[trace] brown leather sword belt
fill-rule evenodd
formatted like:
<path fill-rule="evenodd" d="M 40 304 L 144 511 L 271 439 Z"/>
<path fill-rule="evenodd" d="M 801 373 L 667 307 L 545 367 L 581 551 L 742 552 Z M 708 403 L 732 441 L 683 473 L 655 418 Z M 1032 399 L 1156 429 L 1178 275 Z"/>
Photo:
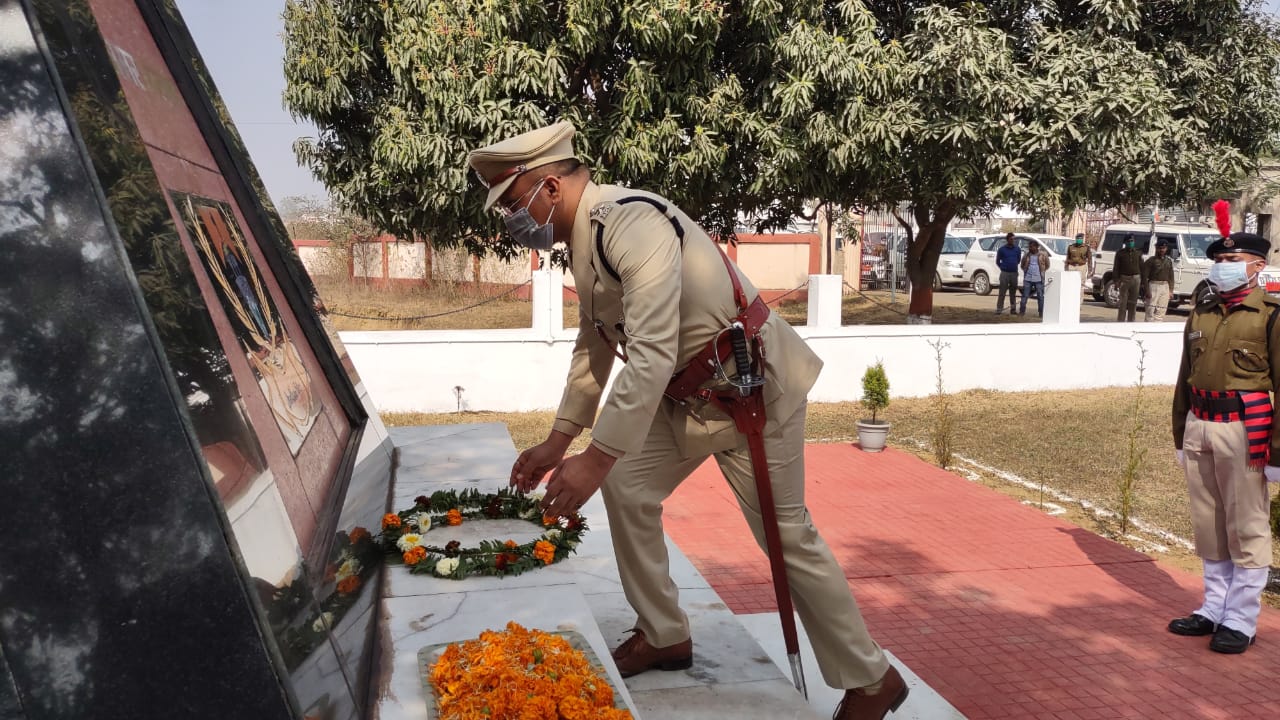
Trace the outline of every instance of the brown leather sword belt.
<path fill-rule="evenodd" d="M 717 339 L 710 342 L 691 360 L 685 368 L 674 375 L 663 394 L 680 403 L 698 393 L 701 386 L 716 376 L 719 370 L 732 355 L 732 348 L 728 335 L 721 333 Z M 768 319 L 770 310 L 759 295 L 752 303 L 747 303 L 746 295 L 739 278 L 722 249 L 717 245 L 731 280 L 739 313 L 734 321 L 743 323 L 746 337 L 763 350 L 758 338 L 760 330 Z M 704 399 L 711 399 L 708 392 Z"/>

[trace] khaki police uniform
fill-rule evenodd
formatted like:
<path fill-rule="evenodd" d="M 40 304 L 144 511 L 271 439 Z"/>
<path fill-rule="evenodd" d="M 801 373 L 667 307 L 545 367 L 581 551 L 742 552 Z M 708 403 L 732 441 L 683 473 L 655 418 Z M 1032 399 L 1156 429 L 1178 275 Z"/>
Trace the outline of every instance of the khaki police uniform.
<path fill-rule="evenodd" d="M 1195 614 L 1252 637 L 1255 631 L 1261 593 L 1272 557 L 1268 488 L 1262 468 L 1249 466 L 1245 423 L 1241 420 L 1223 422 L 1221 416 L 1199 417 L 1192 410 L 1198 390 L 1276 393 L 1280 383 L 1280 324 L 1269 321 L 1280 307 L 1280 301 L 1256 287 L 1239 305 L 1229 311 L 1217 295 L 1210 295 L 1191 311 L 1185 327 L 1184 349 L 1174 396 L 1172 418 L 1175 447 L 1185 452 L 1185 465 L 1196 550 L 1205 564 L 1205 603 Z M 1270 432 L 1270 465 L 1280 464 L 1280 436 L 1273 421 Z"/>
<path fill-rule="evenodd" d="M 1079 272 L 1081 275 L 1081 290 L 1088 279 L 1088 263 L 1091 256 L 1091 249 L 1086 245 L 1082 243 L 1069 245 L 1066 253 L 1065 270 Z"/>
<path fill-rule="evenodd" d="M 663 394 L 669 380 L 738 316 L 733 286 L 717 245 L 692 219 L 659 195 L 589 182 L 578 205 L 570 247 L 571 268 L 579 299 L 579 330 L 554 428 L 571 436 L 591 427 L 593 444 L 619 458 L 602 485 L 618 567 L 626 597 L 638 615 L 637 626 L 651 645 L 665 648 L 690 638 L 688 616 L 679 608 L 677 587 L 671 578 L 662 522 L 662 505 L 680 483 L 708 457 L 714 455 L 758 543 L 764 548 L 763 529 L 746 439 L 727 416 L 713 405 L 682 406 Z M 889 669 L 888 659 L 869 634 L 839 564 L 813 524 L 804 503 L 804 426 L 807 395 L 823 364 L 789 324 L 772 312 L 760 331 L 767 358 L 764 392 L 768 419 L 765 442 L 785 561 L 796 608 L 811 640 L 824 680 L 834 688 L 856 688 L 876 684 Z M 604 388 L 618 355 L 627 358 L 601 407 Z M 759 294 L 746 277 L 733 266 L 750 301 Z"/>
<path fill-rule="evenodd" d="M 1142 295 L 1147 299 L 1145 305 L 1145 321 L 1163 322 L 1170 298 L 1174 276 L 1172 260 L 1167 254 L 1162 257 L 1157 254 L 1146 259 L 1142 266 Z"/>

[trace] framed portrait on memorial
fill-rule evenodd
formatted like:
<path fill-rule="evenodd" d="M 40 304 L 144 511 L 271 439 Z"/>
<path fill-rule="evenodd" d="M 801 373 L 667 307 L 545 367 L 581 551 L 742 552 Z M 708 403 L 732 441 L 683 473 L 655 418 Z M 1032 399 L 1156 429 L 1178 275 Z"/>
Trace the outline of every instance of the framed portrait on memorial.
<path fill-rule="evenodd" d="M 187 194 L 173 193 L 174 199 L 205 271 L 234 330 L 245 358 L 252 369 L 277 425 L 291 452 L 296 454 L 314 425 L 322 407 L 311 378 L 268 290 L 267 285 L 230 208 L 222 202 Z"/>

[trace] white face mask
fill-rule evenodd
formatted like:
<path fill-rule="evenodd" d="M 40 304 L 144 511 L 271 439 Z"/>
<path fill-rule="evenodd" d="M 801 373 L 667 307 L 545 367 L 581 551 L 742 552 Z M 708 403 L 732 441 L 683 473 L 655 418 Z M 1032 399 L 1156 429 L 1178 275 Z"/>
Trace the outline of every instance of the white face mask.
<path fill-rule="evenodd" d="M 1233 262 L 1218 262 L 1211 266 L 1206 280 L 1214 287 L 1217 292 L 1229 292 L 1240 289 L 1249 283 L 1252 279 L 1248 273 L 1248 263 L 1244 261 L 1237 261 Z"/>

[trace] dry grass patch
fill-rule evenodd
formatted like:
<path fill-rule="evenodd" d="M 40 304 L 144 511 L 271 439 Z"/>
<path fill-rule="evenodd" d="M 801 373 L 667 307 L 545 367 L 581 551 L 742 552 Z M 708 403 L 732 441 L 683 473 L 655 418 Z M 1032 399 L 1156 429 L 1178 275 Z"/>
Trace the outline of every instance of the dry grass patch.
<path fill-rule="evenodd" d="M 514 293 L 469 309 L 464 309 L 495 297 L 504 292 L 490 286 L 480 287 L 467 283 L 438 283 L 430 287 L 405 285 L 382 288 L 359 282 L 336 281 L 316 277 L 316 286 L 329 311 L 334 326 L 340 331 L 361 330 L 509 329 L 530 327 L 532 323 L 532 304 L 527 300 L 518 299 Z M 576 327 L 578 309 L 577 302 L 564 302 L 565 327 Z M 344 317 L 343 314 L 365 316 L 361 318 Z M 407 317 L 416 318 L 412 320 L 398 320 Z"/>
<path fill-rule="evenodd" d="M 889 293 L 885 291 L 877 291 L 862 295 L 845 296 L 842 303 L 842 325 L 881 325 L 906 324 L 909 297 L 904 293 L 897 293 L 897 302 L 892 302 Z M 956 324 L 975 323 L 988 324 L 1038 323 L 1042 320 L 1031 311 L 1025 316 L 1007 314 L 995 315 L 990 307 L 982 309 L 944 306 L 935 302 L 932 318 L 933 324 Z M 775 310 L 792 325 L 804 325 L 807 321 L 807 302 L 802 301 L 784 302 Z"/>

